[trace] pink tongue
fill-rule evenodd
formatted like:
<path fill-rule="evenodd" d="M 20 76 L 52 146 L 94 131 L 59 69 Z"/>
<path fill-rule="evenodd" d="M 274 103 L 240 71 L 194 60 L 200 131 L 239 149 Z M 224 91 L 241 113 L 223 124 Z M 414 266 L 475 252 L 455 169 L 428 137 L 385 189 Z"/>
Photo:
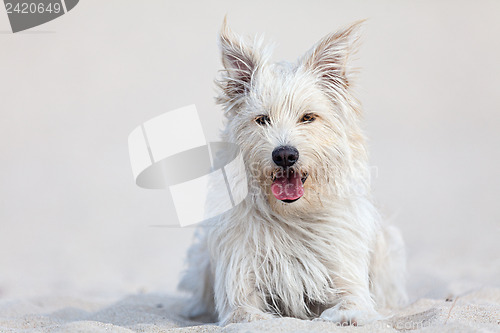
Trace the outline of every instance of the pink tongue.
<path fill-rule="evenodd" d="M 295 172 L 293 173 L 289 173 L 289 175 L 283 174 L 283 176 L 276 178 L 271 186 L 272 191 L 274 196 L 279 200 L 295 200 L 303 196 L 304 192 L 303 185 L 299 173 Z"/>

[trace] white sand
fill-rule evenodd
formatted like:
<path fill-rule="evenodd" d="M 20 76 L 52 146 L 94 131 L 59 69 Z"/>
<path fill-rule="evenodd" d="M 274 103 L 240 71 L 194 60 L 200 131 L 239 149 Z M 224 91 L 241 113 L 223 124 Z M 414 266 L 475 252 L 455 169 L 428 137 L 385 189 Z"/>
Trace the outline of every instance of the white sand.
<path fill-rule="evenodd" d="M 321 332 L 334 331 L 381 332 L 414 330 L 428 332 L 467 332 L 471 331 L 494 332 L 500 331 L 500 288 L 486 288 L 447 300 L 421 299 L 407 307 L 398 311 L 391 317 L 368 326 L 353 328 L 341 328 L 330 322 L 318 321 L 307 321 L 290 318 L 283 318 L 250 323 L 232 324 L 224 328 L 211 324 L 190 321 L 183 318 L 180 310 L 185 299 L 173 296 L 154 294 L 140 294 L 127 297 L 112 303 L 89 302 L 82 299 L 62 298 L 48 298 L 4 303 L 0 304 L 0 332 L 170 332 Z"/>

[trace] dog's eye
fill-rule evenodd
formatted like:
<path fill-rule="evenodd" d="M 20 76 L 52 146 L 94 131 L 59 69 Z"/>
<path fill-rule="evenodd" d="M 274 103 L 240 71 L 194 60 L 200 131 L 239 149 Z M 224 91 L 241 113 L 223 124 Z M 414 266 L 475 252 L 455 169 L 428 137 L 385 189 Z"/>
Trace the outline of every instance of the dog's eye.
<path fill-rule="evenodd" d="M 317 116 L 313 113 L 307 113 L 303 115 L 300 121 L 302 123 L 308 123 L 313 122 L 316 118 Z"/>
<path fill-rule="evenodd" d="M 270 123 L 270 118 L 266 115 L 259 115 L 254 119 L 256 123 L 262 126 L 269 125 Z"/>

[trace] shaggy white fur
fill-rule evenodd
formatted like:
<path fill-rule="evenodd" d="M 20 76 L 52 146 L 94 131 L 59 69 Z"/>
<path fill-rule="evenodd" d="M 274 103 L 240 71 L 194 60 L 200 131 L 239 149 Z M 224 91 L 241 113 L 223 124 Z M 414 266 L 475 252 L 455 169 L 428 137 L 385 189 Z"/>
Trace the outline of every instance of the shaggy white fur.
<path fill-rule="evenodd" d="M 360 128 L 361 109 L 352 92 L 352 72 L 348 62 L 357 48 L 360 22 L 325 37 L 296 63 L 270 63 L 270 49 L 259 40 L 249 43 L 231 32 L 224 21 L 220 39 L 224 69 L 218 83 L 220 94 L 217 100 L 223 107 L 227 121 L 222 139 L 238 144 L 243 153 L 247 176 L 249 194 L 243 202 L 234 209 L 202 224 L 196 234 L 196 241 L 188 253 L 188 268 L 180 284 L 181 289 L 192 292 L 194 298 L 188 314 L 193 317 L 209 313 L 218 319 L 220 324 L 269 318 L 275 316 L 290 316 L 304 319 L 319 318 L 349 324 L 363 324 L 380 318 L 380 310 L 396 306 L 405 300 L 404 277 L 404 246 L 398 231 L 392 227 L 383 227 L 370 195 L 370 176 L 363 134 Z M 303 195 L 296 201 L 278 199 L 272 188 L 278 173 L 289 170 L 299 174 L 302 182 Z M 290 168 L 278 167 L 272 156 L 275 149 L 283 146 L 296 148 L 299 157 Z M 209 207 L 214 207 L 220 201 L 214 196 L 209 201 Z"/>

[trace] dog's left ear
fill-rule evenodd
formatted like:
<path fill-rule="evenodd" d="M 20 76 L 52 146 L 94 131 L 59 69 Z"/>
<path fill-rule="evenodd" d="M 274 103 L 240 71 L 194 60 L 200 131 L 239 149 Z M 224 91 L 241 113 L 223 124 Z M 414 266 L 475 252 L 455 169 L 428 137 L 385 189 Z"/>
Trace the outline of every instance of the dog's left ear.
<path fill-rule="evenodd" d="M 221 30 L 219 41 L 222 57 L 222 62 L 225 69 L 225 74 L 221 80 L 220 85 L 224 93 L 229 99 L 234 100 L 245 95 L 245 93 L 249 91 L 254 73 L 262 62 L 259 53 L 260 45 L 252 45 L 248 43 L 242 38 L 231 31 L 228 26 L 226 16 Z"/>
<path fill-rule="evenodd" d="M 321 40 L 302 58 L 301 63 L 304 68 L 318 75 L 322 83 L 327 85 L 326 88 L 343 87 L 348 87 L 350 83 L 349 73 L 350 75 L 349 61 L 358 49 L 360 28 L 365 19 L 354 23 L 347 27 L 325 37 Z"/>

